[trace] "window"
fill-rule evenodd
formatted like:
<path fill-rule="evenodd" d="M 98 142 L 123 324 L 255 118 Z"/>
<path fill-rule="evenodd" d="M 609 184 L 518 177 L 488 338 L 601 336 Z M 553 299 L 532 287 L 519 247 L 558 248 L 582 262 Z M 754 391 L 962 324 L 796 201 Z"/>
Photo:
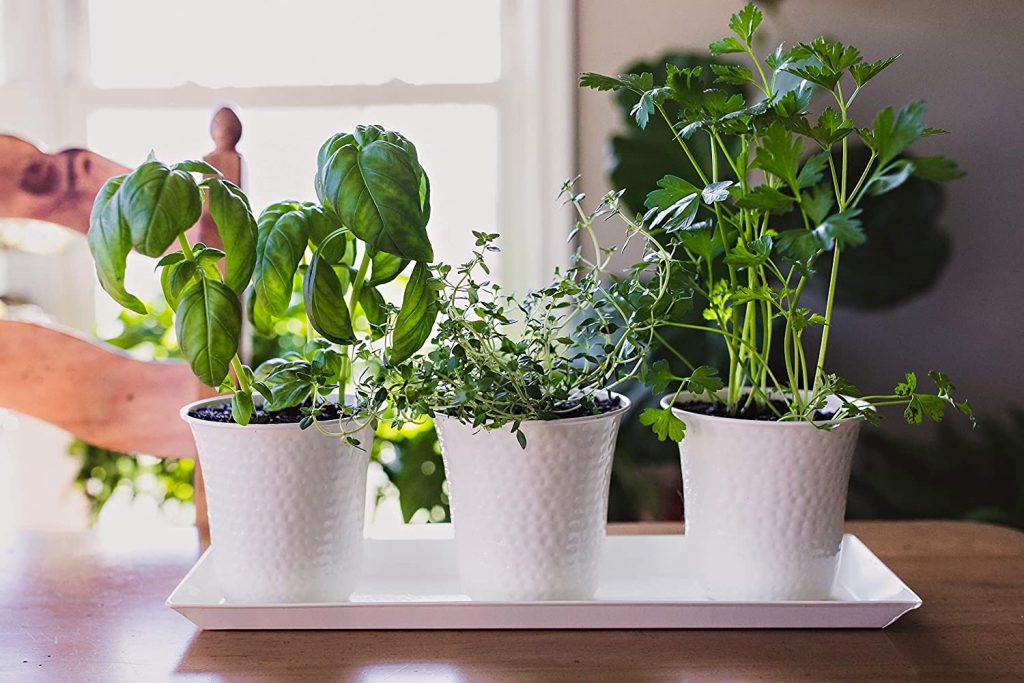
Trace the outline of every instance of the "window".
<path fill-rule="evenodd" d="M 240 0 L 178 0 L 172 4 L 134 0 L 67 0 L 63 3 L 0 2 L 6 37 L 21 36 L 8 47 L 11 83 L 0 86 L 0 127 L 34 137 L 50 148 L 81 144 L 131 167 L 140 163 L 151 150 L 166 161 L 197 157 L 211 148 L 206 126 L 213 109 L 227 102 L 237 108 L 245 130 L 238 150 L 246 157 L 246 187 L 256 208 L 282 198 L 310 199 L 317 146 L 331 134 L 364 123 L 378 123 L 403 132 L 415 142 L 434 189 L 431 233 L 439 261 L 460 262 L 472 249 L 471 229 L 495 230 L 505 237 L 497 274 L 517 290 L 542 283 L 553 266 L 565 263 L 568 215 L 555 199 L 562 180 L 573 174 L 571 112 L 574 75 L 569 0 L 376 0 L 372 2 L 309 0 L 275 3 Z"/>
<path fill-rule="evenodd" d="M 504 236 L 496 273 L 504 284 L 518 290 L 545 282 L 554 266 L 567 263 L 570 249 L 565 240 L 572 218 L 556 200 L 561 181 L 574 174 L 572 116 L 574 81 L 571 0 L 291 0 L 287 3 L 244 0 L 66 0 L 47 2 L 0 0 L 0 130 L 32 139 L 50 150 L 82 145 L 131 167 L 140 163 L 151 149 L 167 161 L 198 157 L 211 149 L 207 123 L 214 109 L 226 103 L 235 106 L 245 128 L 239 149 L 246 159 L 245 185 L 256 209 L 280 198 L 313 198 L 312 179 L 318 145 L 332 133 L 363 123 L 378 123 L 403 132 L 415 142 L 433 187 L 430 231 L 438 260 L 460 262 L 472 247 L 471 229 L 495 230 Z M 114 305 L 82 284 L 93 271 L 83 239 L 74 241 L 63 253 L 40 256 L 32 268 L 6 268 L 7 256 L 0 252 L 0 282 L 10 289 L 60 298 L 59 306 L 47 306 L 59 321 L 91 332 L 96 320 L 111 317 Z M 129 287 L 157 295 L 151 263 L 130 265 Z M 57 451 L 51 468 L 36 458 L 29 474 L 65 482 L 69 476 L 52 468 L 71 462 Z"/>

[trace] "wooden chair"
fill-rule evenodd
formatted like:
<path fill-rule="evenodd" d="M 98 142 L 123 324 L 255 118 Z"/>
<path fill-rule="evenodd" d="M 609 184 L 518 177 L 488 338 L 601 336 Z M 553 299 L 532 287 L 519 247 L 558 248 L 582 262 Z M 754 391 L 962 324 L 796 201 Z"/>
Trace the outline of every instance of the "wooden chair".
<path fill-rule="evenodd" d="M 139 361 L 118 349 L 60 327 L 0 318 L 0 406 L 51 423 L 94 445 L 123 452 L 168 458 L 196 456 L 189 427 L 177 417 L 181 406 L 213 393 L 197 381 L 186 363 L 179 361 Z M 86 235 L 93 200 L 106 179 L 131 170 L 86 149 L 68 149 L 50 155 L 18 137 L 0 135 L 0 218 L 28 218 L 59 224 Z M 236 184 L 242 185 L 242 159 L 235 148 L 241 136 L 241 123 L 234 111 L 222 107 L 212 117 L 211 134 L 215 149 L 203 158 Z M 197 465 L 195 480 L 196 522 L 204 539 L 209 536 L 202 476 Z M 210 217 L 204 214 L 191 237 L 214 247 L 221 244 Z"/>

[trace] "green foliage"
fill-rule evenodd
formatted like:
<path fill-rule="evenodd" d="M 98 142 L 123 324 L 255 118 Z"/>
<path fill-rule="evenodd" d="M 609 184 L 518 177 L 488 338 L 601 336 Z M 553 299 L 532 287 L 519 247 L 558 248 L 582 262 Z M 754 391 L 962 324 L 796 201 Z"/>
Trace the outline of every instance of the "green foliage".
<path fill-rule="evenodd" d="M 241 329 L 241 312 L 237 297 L 231 289 L 216 280 L 200 277 L 197 283 L 189 287 L 178 303 L 175 319 L 175 328 L 182 352 L 195 374 L 203 383 L 213 387 L 218 387 L 227 375 L 229 367 L 238 347 Z"/>
<path fill-rule="evenodd" d="M 87 236 L 90 249 L 96 262 L 97 275 L 103 289 L 117 302 L 126 308 L 140 314 L 145 314 L 147 308 L 137 297 L 127 292 L 124 283 L 127 257 L 132 247 L 129 225 L 123 218 L 119 206 L 118 192 L 124 181 L 124 176 L 117 176 L 107 181 L 100 190 L 94 202 L 90 217 L 90 228 Z"/>
<path fill-rule="evenodd" d="M 202 202 L 199 189 L 188 171 L 166 166 L 155 159 L 144 163 L 126 177 L 118 192 L 118 204 L 124 220 L 128 225 L 134 249 L 142 255 L 153 257 L 161 257 L 179 235 L 197 222 L 201 214 Z"/>
<path fill-rule="evenodd" d="M 343 290 L 341 281 L 329 262 L 324 259 L 318 250 L 311 259 L 304 278 L 303 292 L 305 308 L 311 324 L 315 330 L 328 340 L 340 344 L 349 344 L 356 340 L 348 308 L 345 303 Z"/>
<path fill-rule="evenodd" d="M 339 351 L 330 349 L 308 350 L 273 372 L 260 373 L 269 385 L 275 409 L 312 401 L 304 428 L 326 407 L 330 389 L 344 396 L 351 387 L 355 394 L 355 403 L 338 405 L 343 415 L 376 424 L 386 393 L 379 393 L 380 379 L 392 365 L 414 354 L 429 336 L 435 313 L 424 279 L 432 251 L 425 229 L 430 212 L 429 181 L 419 162 L 414 145 L 400 134 L 377 126 L 358 126 L 354 132 L 332 136 L 320 147 L 315 185 L 321 205 L 305 202 L 283 202 L 268 207 L 260 216 L 254 284 L 255 297 L 250 315 L 255 327 L 265 336 L 291 311 L 295 278 L 301 274 L 304 310 L 310 326 L 327 341 L 344 347 Z M 400 308 L 388 302 L 377 287 L 395 280 L 411 261 L 416 261 Z"/>
<path fill-rule="evenodd" d="M 294 202 L 280 202 L 269 206 L 261 213 L 259 219 L 253 287 L 255 297 L 253 322 L 264 332 L 274 317 L 280 317 L 288 306 L 291 296 L 292 280 L 305 253 L 310 236 L 310 212 L 314 207 Z"/>
<path fill-rule="evenodd" d="M 216 176 L 198 184 L 192 173 L 213 170 L 206 164 L 191 161 L 170 167 L 152 158 L 127 175 L 110 180 L 95 202 L 90 220 L 89 243 L 102 287 L 118 302 L 137 313 L 145 313 L 145 306 L 123 290 L 124 265 L 129 249 L 125 239 L 130 236 L 130 246 L 143 255 L 159 258 L 157 267 L 162 269 L 161 284 L 169 305 L 176 311 L 175 325 L 183 353 L 199 380 L 214 388 L 224 384 L 230 366 L 235 364 L 239 391 L 249 391 L 236 355 L 242 321 L 237 295 L 247 286 L 255 255 L 254 221 L 247 200 L 238 188 Z M 184 233 L 200 218 L 204 194 L 209 195 L 211 213 L 230 253 L 200 245 L 190 245 Z M 227 283 L 222 275 L 218 263 L 226 259 Z M 176 240 L 182 251 L 164 254 Z"/>
<path fill-rule="evenodd" d="M 667 439 L 674 441 L 681 441 L 685 433 L 685 423 L 675 416 L 671 408 L 648 408 L 640 414 L 640 423 L 650 427 L 661 442 Z"/>
<path fill-rule="evenodd" d="M 358 237 L 374 249 L 410 260 L 428 262 L 433 259 L 433 252 L 425 229 L 429 216 L 429 193 L 424 190 L 427 185 L 426 176 L 419 164 L 414 146 L 400 134 L 375 126 L 358 126 L 353 133 L 334 136 L 324 143 L 318 155 L 316 186 L 318 196 L 325 206 L 335 211 L 342 221 Z"/>
<path fill-rule="evenodd" d="M 425 343 L 433 328 L 438 312 L 438 302 L 437 291 L 439 284 L 431 278 L 429 268 L 423 263 L 416 263 L 405 289 L 402 306 L 398 314 L 395 326 L 390 361 L 396 364 L 406 361 Z"/>
<path fill-rule="evenodd" d="M 422 291 L 435 291 L 439 320 L 431 351 L 423 358 L 399 368 L 397 380 L 388 388 L 399 415 L 435 415 L 439 413 L 488 429 L 507 427 L 525 448 L 526 438 L 520 427 L 523 422 L 597 414 L 610 407 L 605 401 L 606 391 L 637 372 L 652 331 L 650 319 L 669 296 L 668 283 L 657 296 L 644 297 L 639 272 L 628 280 L 605 282 L 601 278 L 615 249 L 602 250 L 596 241 L 592 222 L 616 215 L 623 220 L 631 234 L 638 226 L 619 206 L 619 195 L 608 195 L 591 214 L 582 209 L 583 196 L 573 193 L 571 181 L 562 192 L 580 215 L 576 230 L 595 241 L 594 262 L 577 254 L 572 269 L 556 273 L 552 282 L 521 297 L 512 296 L 490 281 L 486 254 L 497 251 L 496 234 L 475 232 L 477 250 L 471 260 L 455 269 L 443 264 L 434 268 L 437 284 L 426 283 Z M 627 313 L 629 299 L 643 298 L 649 310 Z M 407 293 L 418 291 L 410 284 Z"/>
<path fill-rule="evenodd" d="M 837 280 L 835 294 L 836 305 L 866 310 L 874 310 L 896 306 L 931 288 L 941 274 L 951 254 L 951 240 L 942 229 L 939 219 L 944 207 L 944 192 L 941 185 L 918 176 L 916 170 L 921 158 L 903 156 L 914 164 L 915 172 L 901 184 L 880 195 L 866 195 L 859 205 L 863 212 L 858 216 L 866 241 L 856 249 L 845 250 L 842 257 L 842 277 Z M 825 296 L 831 270 L 831 262 L 817 263 L 818 277 L 811 281 L 810 287 Z M 861 145 L 850 144 L 849 149 L 849 167 L 863 168 L 870 157 L 870 150 Z M 800 224 L 799 216 L 780 218 L 779 222 L 794 227 Z"/>
<path fill-rule="evenodd" d="M 659 114 L 651 119 L 645 129 L 639 128 L 630 112 L 636 103 L 632 90 L 618 90 L 616 97 L 626 129 L 624 134 L 614 136 L 611 140 L 611 151 L 614 162 L 611 171 L 611 181 L 616 188 L 624 191 L 623 200 L 625 205 L 635 211 L 642 211 L 647 190 L 665 175 L 673 175 L 693 183 L 701 182 L 689 161 L 674 152 L 677 147 L 668 123 Z M 605 83 L 608 89 L 618 89 L 620 79 L 635 79 L 638 84 L 649 77 L 651 88 L 655 80 L 663 81 L 668 78 L 666 65 L 670 64 L 676 74 L 697 73 L 689 79 L 695 88 L 709 88 L 713 86 L 711 64 L 719 62 L 688 54 L 676 54 L 656 63 L 640 62 L 629 67 L 626 74 L 619 78 L 610 78 L 586 73 L 581 78 L 581 82 L 588 78 Z M 704 139 L 696 139 L 688 145 L 691 152 L 702 164 L 710 163 L 710 150 Z M 680 105 L 675 100 L 666 98 L 661 105 L 671 118 L 676 115 Z M 730 95 L 742 92 L 742 87 L 726 84 L 715 86 Z"/>
<path fill-rule="evenodd" d="M 210 215 L 225 247 L 226 257 L 225 284 L 237 294 L 242 294 L 248 286 L 255 267 L 258 228 L 253 218 L 248 200 L 238 187 L 226 180 L 214 177 L 202 183 L 208 188 Z"/>
<path fill-rule="evenodd" d="M 140 457 L 109 450 L 75 439 L 69 446 L 69 455 L 79 460 L 80 464 L 74 482 L 89 501 L 91 521 L 95 522 L 103 507 L 117 490 L 126 490 L 133 498 L 139 495 L 151 495 L 162 505 L 172 501 L 191 503 L 194 496 L 193 484 L 195 461 L 191 459 L 172 460 Z"/>
<path fill-rule="evenodd" d="M 677 133 L 673 140 L 690 168 L 686 175 L 665 175 L 647 197 L 644 227 L 651 232 L 640 269 L 656 273 L 651 289 L 668 279 L 686 283 L 684 298 L 695 303 L 704 320 L 680 322 L 670 314 L 661 318 L 662 325 L 717 335 L 729 355 L 722 399 L 729 414 L 737 414 L 753 402 L 768 406 L 776 395 L 787 399 L 786 420 L 812 420 L 829 395 L 853 391 L 847 383 L 825 371 L 826 351 L 835 301 L 840 254 L 866 242 L 860 206 L 864 197 L 884 195 L 903 185 L 915 170 L 914 161 L 898 158 L 910 144 L 926 134 L 923 102 L 913 102 L 896 113 L 891 107 L 879 112 L 870 128 L 858 128 L 849 111 L 861 88 L 896 58 L 866 64 L 857 48 L 824 38 L 777 50 L 762 61 L 753 50 L 753 37 L 762 16 L 751 3 L 730 18 L 730 27 L 735 35 L 710 45 L 711 56 L 742 52 L 751 66 L 711 64 L 711 70 L 725 85 L 749 84 L 759 95 L 753 100 L 698 83 L 703 69 L 667 65 L 661 83 L 648 72 L 614 78 L 584 73 L 581 86 L 614 91 L 637 102 L 631 111 L 639 124 L 661 118 Z M 908 420 L 940 417 L 944 408 L 967 405 L 952 399 L 952 388 L 940 384 L 936 394 L 865 397 L 867 404 L 905 406 Z M 816 314 L 803 306 L 801 298 L 814 276 L 820 256 L 831 256 L 824 311 Z M 704 386 L 695 364 L 684 358 L 690 349 L 680 346 L 669 349 L 692 373 L 673 377 L 673 401 L 683 393 Z M 784 87 L 789 73 L 816 85 L 835 102 L 823 110 L 814 126 L 807 120 L 811 91 L 804 82 Z M 950 180 L 960 174 L 951 161 L 931 158 L 920 164 L 922 175 Z M 644 419 L 661 438 L 683 435 L 664 413 L 649 408 Z M 849 135 L 855 131 L 870 149 L 870 157 L 863 167 L 851 168 Z M 846 402 L 834 418 L 876 415 L 864 402 Z M 808 355 L 804 333 L 817 327 L 817 362 L 809 362 Z M 782 347 L 784 372 L 774 373 L 769 364 L 774 350 Z M 657 387 L 665 386 L 665 373 L 647 373 Z M 702 137 L 709 155 L 693 152 Z M 807 158 L 811 145 L 822 150 Z M 797 226 L 786 215 L 796 214 Z"/>
<path fill-rule="evenodd" d="M 398 489 L 401 512 L 405 522 L 415 521 L 444 522 L 450 521 L 449 499 L 446 492 L 444 467 L 435 430 L 430 421 L 418 424 L 408 424 L 395 428 L 383 422 L 377 430 L 372 458 L 380 463 L 390 482 Z M 378 500 L 382 499 L 385 491 L 378 491 Z"/>
<path fill-rule="evenodd" d="M 429 335 L 435 311 L 422 277 L 432 253 L 425 227 L 430 215 L 429 182 L 411 142 L 399 134 L 376 126 L 359 126 L 354 133 L 333 136 L 321 147 L 315 184 L 323 204 L 288 201 L 271 204 L 256 222 L 245 194 L 204 162 L 186 161 L 170 167 L 152 158 L 131 173 L 106 183 L 93 208 L 89 240 L 102 286 L 114 299 L 130 310 L 145 314 L 145 306 L 124 288 L 125 261 L 130 250 L 159 259 L 160 281 L 167 304 L 176 311 L 175 326 L 183 354 L 200 381 L 232 393 L 232 417 L 238 424 L 247 424 L 256 410 L 255 391 L 275 410 L 313 402 L 304 429 L 326 405 L 328 387 L 343 396 L 359 370 L 375 374 L 387 362 L 387 340 L 393 338 L 401 360 L 413 354 Z M 241 309 L 238 298 L 252 284 L 249 313 L 256 329 L 266 336 L 291 309 L 295 278 L 303 278 L 303 302 L 309 326 L 323 338 L 274 372 L 264 372 L 260 378 L 237 357 L 241 328 Z M 225 249 L 189 244 L 185 233 L 198 219 L 205 199 Z M 401 310 L 387 302 L 376 286 L 394 280 L 411 260 L 418 261 Z M 381 398 L 358 389 L 354 406 L 341 401 L 343 414 L 375 421 Z M 212 175 L 198 183 L 193 173 Z M 182 249 L 166 253 L 175 241 Z M 347 347 L 344 352 L 330 347 L 331 343 Z"/>

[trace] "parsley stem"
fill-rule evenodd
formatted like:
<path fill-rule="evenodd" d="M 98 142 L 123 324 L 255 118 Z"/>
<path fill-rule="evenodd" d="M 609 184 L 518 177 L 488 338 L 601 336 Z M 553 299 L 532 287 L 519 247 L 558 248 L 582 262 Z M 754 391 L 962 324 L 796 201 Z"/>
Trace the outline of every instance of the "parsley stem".
<path fill-rule="evenodd" d="M 675 129 L 665 109 L 661 104 L 657 104 L 658 111 L 662 116 L 672 133 L 674 138 L 678 143 L 682 149 L 705 186 L 709 184 L 708 179 L 686 144 L 680 135 Z"/>
<path fill-rule="evenodd" d="M 814 383 L 814 391 L 819 388 L 824 377 L 824 367 L 827 347 L 832 320 L 840 253 L 840 247 L 835 245 L 833 255 L 833 260 L 826 305 L 825 318 L 819 350 Z"/>

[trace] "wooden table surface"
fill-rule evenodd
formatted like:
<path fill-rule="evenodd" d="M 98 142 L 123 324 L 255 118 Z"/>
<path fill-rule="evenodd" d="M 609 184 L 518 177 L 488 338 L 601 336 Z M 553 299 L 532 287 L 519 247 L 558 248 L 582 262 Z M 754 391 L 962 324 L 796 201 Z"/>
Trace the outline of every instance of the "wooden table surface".
<path fill-rule="evenodd" d="M 164 606 L 164 600 L 195 559 L 199 547 L 191 530 L 178 537 L 145 540 L 109 539 L 98 533 L 26 534 L 0 545 L 0 680 L 147 682 L 179 677 L 192 681 L 304 680 L 419 681 L 585 680 L 590 681 L 706 680 L 890 680 L 907 678 L 963 680 L 1024 680 L 1024 534 L 1006 528 L 963 522 L 860 522 L 847 525 L 924 599 L 924 606 L 885 630 L 827 631 L 614 631 L 198 632 L 190 622 Z M 622 525 L 614 532 L 651 532 L 651 526 Z"/>

